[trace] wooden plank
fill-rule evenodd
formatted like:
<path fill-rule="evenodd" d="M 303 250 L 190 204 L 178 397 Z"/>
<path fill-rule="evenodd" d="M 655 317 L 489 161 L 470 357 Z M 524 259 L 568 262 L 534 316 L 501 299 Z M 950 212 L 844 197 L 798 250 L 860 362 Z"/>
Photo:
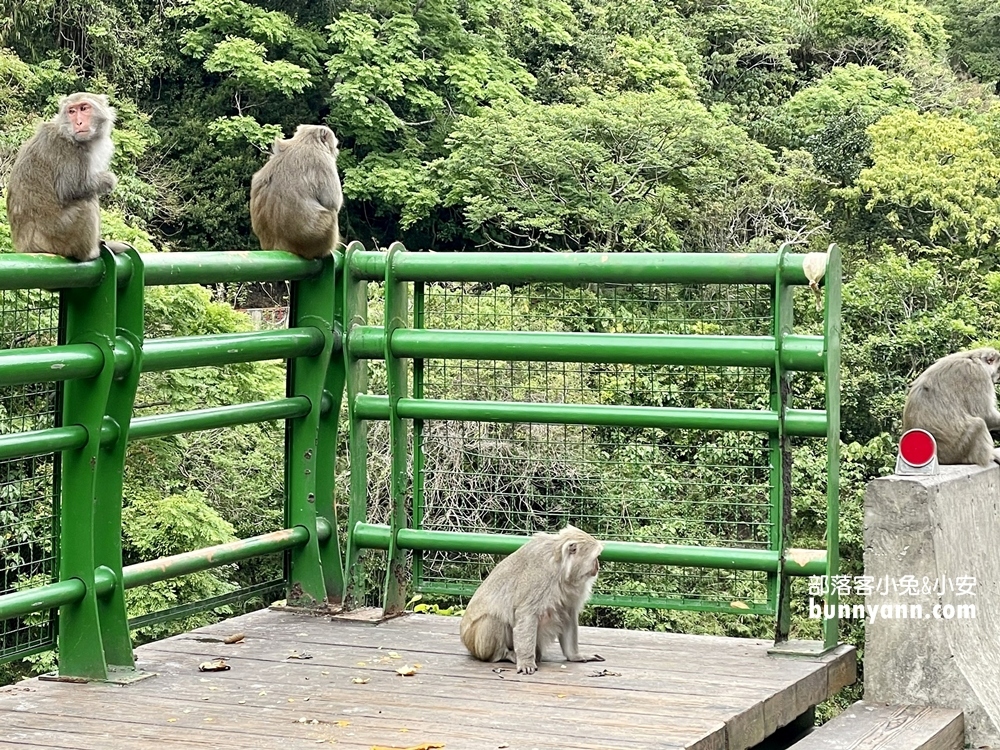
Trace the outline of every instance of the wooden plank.
<path fill-rule="evenodd" d="M 962 710 L 909 705 L 872 704 L 861 701 L 853 705 L 832 720 L 793 745 L 789 750 L 961 750 L 964 744 L 964 716 Z"/>
<path fill-rule="evenodd" d="M 662 748 L 666 750 L 746 750 L 826 697 L 840 674 L 854 671 L 853 649 L 820 659 L 775 658 L 766 654 L 771 642 L 590 628 L 581 629 L 582 648 L 606 657 L 604 663 L 565 664 L 555 646 L 534 676 L 517 676 L 511 664 L 490 665 L 472 660 L 458 639 L 458 618 L 416 615 L 375 624 L 264 610 L 137 648 L 138 665 L 159 675 L 126 687 L 29 681 L 0 691 L 0 735 L 27 747 L 116 750 L 148 743 L 185 750 L 273 747 L 296 748 L 336 741 L 338 746 L 369 749 L 374 744 L 403 747 L 426 741 L 443 741 L 449 750 L 499 747 L 596 750 Z M 199 662 L 224 657 L 232 669 L 215 673 L 197 672 Z M 395 670 L 404 664 L 421 664 L 414 677 L 400 677 Z M 244 643 L 226 645 L 221 641 L 236 632 L 246 633 Z"/>
<path fill-rule="evenodd" d="M 567 702 L 546 703 L 545 697 L 561 693 L 587 705 L 593 719 L 613 708 L 616 716 L 636 710 L 684 717 L 683 729 L 688 732 L 697 728 L 709 734 L 712 727 L 720 727 L 720 717 L 726 717 L 724 722 L 733 747 L 750 747 L 764 738 L 764 699 L 771 691 L 755 689 L 752 696 L 734 697 L 740 686 L 728 685 L 723 698 L 717 682 L 703 685 L 696 690 L 686 683 L 667 679 L 659 672 L 622 672 L 613 677 L 587 678 L 587 674 L 603 669 L 603 664 L 572 664 L 543 680 L 541 671 L 530 677 L 518 676 L 510 668 L 502 681 L 485 665 L 462 656 L 460 664 L 472 664 L 470 674 L 456 677 L 456 668 L 450 664 L 437 665 L 437 673 L 432 656 L 420 669 L 418 690 L 425 694 L 444 695 L 459 701 L 475 693 L 503 695 L 502 701 L 514 704 L 527 702 L 534 706 L 545 705 L 553 711 L 568 710 Z M 382 657 L 388 664 L 373 667 L 370 663 L 371 652 L 355 651 L 350 658 L 367 657 L 364 667 L 342 667 L 322 659 L 322 652 L 317 651 L 312 659 L 297 669 L 332 672 L 332 678 L 347 682 L 352 674 L 372 679 L 387 675 L 400 688 L 386 688 L 405 693 L 412 680 L 399 678 L 394 671 L 404 661 Z M 290 675 L 287 663 L 267 655 L 255 654 L 247 658 L 268 663 L 245 667 L 272 683 L 299 679 Z M 177 657 L 180 653 L 189 656 L 192 664 L 205 658 L 205 654 L 187 653 L 180 642 L 164 653 Z M 247 659 L 234 655 L 229 662 L 237 673 L 243 669 Z M 439 685 L 427 685 L 426 680 L 435 678 Z M 702 720 L 698 726 L 687 726 L 697 719 Z M 155 668 L 155 664 L 143 663 L 143 668 Z M 670 734 L 665 740 L 683 740 Z M 671 728 L 678 728 L 675 719 Z"/>

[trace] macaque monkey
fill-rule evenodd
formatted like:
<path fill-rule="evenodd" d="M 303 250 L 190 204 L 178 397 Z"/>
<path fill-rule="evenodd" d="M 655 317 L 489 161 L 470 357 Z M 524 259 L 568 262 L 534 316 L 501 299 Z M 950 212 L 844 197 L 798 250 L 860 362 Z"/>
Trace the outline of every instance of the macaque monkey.
<path fill-rule="evenodd" d="M 84 261 L 99 257 L 100 229 L 99 197 L 112 192 L 118 180 L 109 169 L 114 147 L 110 136 L 116 114 L 105 95 L 80 92 L 61 98 L 57 115 L 52 120 L 41 125 L 35 135 L 21 147 L 10 174 L 7 196 L 7 209 L 14 247 L 17 252 L 54 254 Z"/>
<path fill-rule="evenodd" d="M 1000 428 L 1000 413 L 997 408 L 997 396 L 994 384 L 1000 381 L 1000 352 L 991 347 L 954 353 L 937 360 L 914 381 L 908 394 L 903 414 L 903 430 L 921 428 L 931 433 L 937 444 L 939 464 L 975 464 L 986 466 L 1000 462 L 1000 450 L 995 449 L 990 430 Z"/>
<path fill-rule="evenodd" d="M 462 642 L 475 658 L 486 662 L 508 661 L 516 663 L 518 673 L 533 674 L 542 656 L 543 646 L 557 636 L 566 659 L 575 662 L 604 661 L 599 655 L 581 656 L 578 645 L 578 616 L 589 596 L 599 571 L 598 558 L 603 548 L 602 543 L 583 531 L 569 525 L 557 535 L 540 533 L 499 563 L 475 592 L 461 620 L 460 631 Z"/>
<path fill-rule="evenodd" d="M 315 259 L 331 254 L 340 242 L 338 215 L 343 203 L 342 188 L 336 164 L 338 141 L 331 128 L 319 125 L 299 125 L 292 139 L 275 141 L 271 158 L 252 178 L 250 198 L 251 223 L 262 249 L 286 250 L 307 259 Z"/>

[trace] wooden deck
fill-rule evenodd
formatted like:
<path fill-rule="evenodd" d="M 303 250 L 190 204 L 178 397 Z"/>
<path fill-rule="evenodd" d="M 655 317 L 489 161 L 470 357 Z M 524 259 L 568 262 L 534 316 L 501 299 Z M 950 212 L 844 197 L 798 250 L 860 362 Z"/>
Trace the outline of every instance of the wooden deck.
<path fill-rule="evenodd" d="M 157 675 L 126 686 L 29 680 L 0 690 L 0 748 L 177 749 L 279 748 L 443 748 L 447 750 L 685 748 L 696 750 L 743 750 L 754 745 L 855 680 L 855 649 L 844 646 L 821 660 L 767 656 L 768 641 L 585 628 L 581 632 L 581 651 L 604 655 L 604 663 L 542 662 L 535 676 L 518 676 L 510 664 L 490 665 L 472 661 L 459 642 L 457 618 L 411 615 L 377 625 L 278 611 L 260 611 L 138 648 L 138 666 Z M 223 657 L 232 669 L 220 672 L 198 672 L 200 662 Z M 246 640 L 227 646 L 222 639 L 243 632 Z M 415 669 L 411 677 L 396 673 L 405 665 Z M 555 645 L 549 658 L 562 657 Z"/>

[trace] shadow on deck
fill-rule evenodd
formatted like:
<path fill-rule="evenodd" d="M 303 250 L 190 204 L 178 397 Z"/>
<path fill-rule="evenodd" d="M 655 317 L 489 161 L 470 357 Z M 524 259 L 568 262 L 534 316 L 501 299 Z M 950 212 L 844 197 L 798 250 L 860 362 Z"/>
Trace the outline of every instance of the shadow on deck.
<path fill-rule="evenodd" d="M 471 660 L 460 643 L 457 618 L 413 614 L 377 625 L 266 609 L 137 648 L 138 667 L 157 675 L 125 687 L 30 680 L 0 690 L 0 747 L 118 750 L 122 748 L 311 748 L 329 744 L 341 748 L 438 748 L 468 750 L 543 748 L 742 750 L 752 747 L 855 680 L 855 649 L 845 645 L 823 658 L 809 659 L 768 656 L 768 641 L 589 628 L 581 628 L 581 651 L 604 655 L 604 663 L 572 664 L 545 661 L 532 677 L 518 676 L 510 664 L 489 665 Z M 220 672 L 198 672 L 199 663 L 222 657 L 232 669 Z M 244 641 L 227 646 L 222 640 L 236 633 L 245 633 Z M 412 677 L 396 673 L 404 665 L 416 669 Z M 547 654 L 562 659 L 557 645 Z"/>

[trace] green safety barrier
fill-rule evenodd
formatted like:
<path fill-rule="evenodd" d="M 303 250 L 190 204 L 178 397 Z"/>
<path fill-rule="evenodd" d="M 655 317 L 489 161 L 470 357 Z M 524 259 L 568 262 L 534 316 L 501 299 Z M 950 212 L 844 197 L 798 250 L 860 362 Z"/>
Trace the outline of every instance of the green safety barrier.
<path fill-rule="evenodd" d="M 333 507 L 333 462 L 316 459 L 334 452 L 344 377 L 340 345 L 341 296 L 338 292 L 342 258 L 339 254 L 324 261 L 306 261 L 283 252 L 250 252 L 140 255 L 133 250 L 116 256 L 104 249 L 99 259 L 84 264 L 49 256 L 0 255 L 0 288 L 7 290 L 40 288 L 60 291 L 60 346 L 30 347 L 0 352 L 0 386 L 44 381 L 62 383 L 59 427 L 0 436 L 0 459 L 58 453 L 58 536 L 56 540 L 57 582 L 0 596 L 0 621 L 58 608 L 59 677 L 75 679 L 130 681 L 136 674 L 124 597 L 126 589 L 277 552 L 287 552 L 289 563 L 285 584 L 288 603 L 306 606 L 337 604 L 343 599 L 344 579 Z M 122 478 L 126 445 L 131 441 L 272 419 L 286 419 L 285 529 L 253 538 L 122 567 Z M 153 339 L 144 337 L 144 288 L 151 285 L 291 280 L 289 330 Z M 288 360 L 286 399 L 132 419 L 139 374 L 144 372 L 274 359 Z M 14 648 L 4 660 L 25 655 Z"/>
<path fill-rule="evenodd" d="M 825 259 L 822 332 L 808 336 L 793 331 L 793 288 L 808 285 L 804 256 L 782 247 L 778 252 L 740 255 L 680 253 L 644 254 L 555 253 L 408 253 L 397 242 L 386 253 L 349 249 L 345 259 L 347 384 L 350 425 L 351 479 L 346 548 L 347 604 L 358 606 L 370 586 L 362 550 L 385 550 L 386 559 L 380 595 L 386 615 L 401 612 L 407 603 L 409 573 L 416 592 L 470 596 L 477 582 L 424 575 L 425 553 L 455 553 L 447 559 L 459 566 L 478 554 L 509 554 L 530 537 L 520 534 L 426 528 L 424 427 L 431 420 L 509 424 L 606 426 L 638 429 L 761 432 L 768 440 L 769 490 L 767 549 L 608 540 L 602 559 L 609 562 L 763 573 L 766 577 L 766 601 L 755 603 L 598 593 L 592 603 L 775 615 L 777 642 L 786 641 L 790 625 L 790 579 L 794 576 L 835 575 L 839 567 L 838 535 L 840 259 L 837 247 L 831 247 Z M 439 284 L 441 298 L 460 296 L 471 285 L 507 286 L 556 285 L 578 288 L 587 285 L 760 285 L 769 297 L 769 335 L 737 335 L 531 330 L 469 330 L 424 327 L 425 285 Z M 631 366 L 656 366 L 765 368 L 769 373 L 765 409 L 658 406 L 424 397 L 426 364 L 435 360 L 471 362 L 601 363 Z M 789 440 L 801 437 L 826 439 L 827 549 L 823 550 L 790 549 L 787 539 L 791 520 Z M 390 458 L 388 524 L 373 524 L 367 468 L 368 422 L 388 421 Z M 819 373 L 825 394 L 825 409 L 791 408 L 789 381 L 792 372 Z M 369 281 L 384 285 L 383 324 L 368 324 Z M 385 394 L 370 393 L 369 361 L 385 362 Z M 823 638 L 826 649 L 838 643 L 837 621 L 824 622 Z M 407 436 L 407 423 L 413 426 L 412 442 Z"/>
<path fill-rule="evenodd" d="M 603 559 L 609 562 L 755 572 L 767 578 L 767 602 L 741 609 L 690 600 L 652 602 L 657 606 L 769 614 L 777 618 L 776 641 L 786 640 L 790 623 L 789 588 L 791 576 L 836 575 L 838 568 L 840 260 L 835 246 L 827 254 L 821 334 L 794 333 L 792 288 L 807 285 L 802 256 L 784 249 L 768 254 L 409 253 L 398 243 L 381 253 L 354 244 L 324 261 L 306 261 L 282 252 L 219 252 L 188 254 L 110 254 L 83 264 L 49 256 L 0 255 L 0 289 L 58 289 L 60 302 L 60 344 L 0 351 L 0 386 L 58 382 L 61 406 L 56 427 L 0 436 L 0 460 L 57 453 L 57 579 L 49 584 L 0 596 L 0 621 L 58 609 L 59 675 L 66 678 L 124 681 L 135 671 L 124 590 L 278 551 L 287 554 L 286 592 L 290 605 L 359 607 L 368 592 L 363 550 L 386 551 L 379 596 L 386 617 L 404 610 L 413 583 L 417 590 L 467 595 L 476 583 L 435 583 L 426 577 L 424 553 L 508 554 L 527 540 L 526 534 L 432 529 L 425 516 L 425 425 L 433 421 L 760 433 L 768 443 L 767 548 L 607 540 Z M 253 538 L 125 567 L 122 563 L 122 473 L 129 441 L 276 419 L 287 421 L 285 528 Z M 530 330 L 467 330 L 425 328 L 426 286 L 443 284 L 529 285 L 759 285 L 768 295 L 770 335 L 741 335 Z M 665 367 L 754 367 L 768 371 L 767 408 L 721 408 L 425 397 L 427 361 L 453 360 Z M 288 330 L 152 339 L 144 334 L 144 289 L 152 285 L 290 280 L 292 286 Z M 288 361 L 286 398 L 133 419 L 136 390 L 140 373 L 273 359 Z M 787 543 L 790 518 L 788 441 L 794 437 L 826 440 L 827 549 L 794 551 Z M 368 425 L 373 420 L 387 421 L 390 453 L 388 523 L 372 524 L 368 480 Z M 351 469 L 347 517 L 337 518 L 333 496 L 338 422 L 346 393 Z M 823 409 L 790 408 L 790 373 L 816 373 L 824 387 Z M 383 324 L 368 322 L 369 282 L 383 284 Z M 370 364 L 378 359 L 385 365 L 385 394 L 370 393 Z M 649 607 L 650 598 L 615 595 L 594 598 L 599 603 Z M 837 621 L 824 622 L 824 645 L 837 644 Z M 0 654 L 5 661 L 25 654 L 16 650 Z"/>

